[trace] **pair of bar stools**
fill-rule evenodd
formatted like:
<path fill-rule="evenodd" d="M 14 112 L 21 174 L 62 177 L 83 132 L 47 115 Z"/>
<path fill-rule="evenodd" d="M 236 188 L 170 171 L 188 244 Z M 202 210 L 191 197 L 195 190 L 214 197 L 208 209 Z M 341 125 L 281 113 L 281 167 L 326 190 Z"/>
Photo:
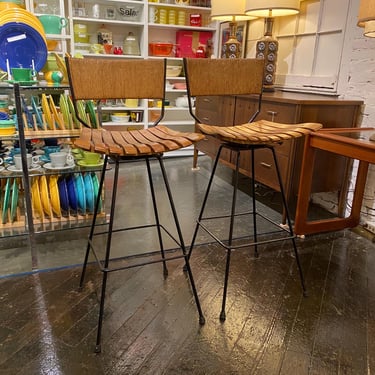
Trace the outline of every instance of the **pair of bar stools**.
<path fill-rule="evenodd" d="M 274 148 L 285 140 L 297 137 L 320 128 L 320 124 L 309 123 L 288 125 L 260 120 L 254 121 L 260 110 L 262 95 L 263 60 L 249 59 L 184 59 L 184 69 L 189 97 L 235 95 L 258 95 L 258 107 L 256 113 L 249 116 L 249 123 L 229 127 L 206 125 L 196 116 L 189 100 L 190 112 L 195 119 L 199 133 L 189 133 L 174 131 L 158 123 L 164 118 L 164 108 L 166 60 L 146 60 L 82 59 L 66 57 L 66 62 L 72 98 L 74 105 L 81 100 L 95 100 L 99 109 L 101 100 L 129 98 L 161 100 L 160 117 L 152 124 L 141 130 L 110 131 L 100 128 L 94 129 L 82 119 L 83 127 L 80 137 L 75 141 L 75 145 L 83 149 L 104 154 L 104 159 L 98 197 L 90 231 L 80 282 L 82 287 L 90 252 L 94 255 L 102 273 L 102 282 L 95 352 L 101 352 L 101 335 L 108 273 L 158 262 L 162 263 L 165 277 L 168 272 L 166 262 L 180 258 L 185 262 L 184 267 L 188 274 L 199 316 L 199 323 L 204 325 L 205 321 L 189 261 L 196 241 L 200 227 L 224 247 L 227 252 L 222 305 L 220 319 L 225 321 L 225 306 L 232 249 L 253 246 L 257 255 L 258 245 L 288 239 L 292 241 L 303 291 L 306 291 L 292 226 L 283 189 Z M 287 223 L 285 227 L 273 223 L 285 234 L 280 237 L 258 238 L 257 227 L 257 216 L 262 214 L 256 210 L 255 194 L 252 194 L 252 209 L 249 213 L 253 226 L 253 232 L 249 235 L 251 242 L 237 244 L 234 237 L 235 216 L 245 215 L 236 211 L 236 199 L 241 151 L 250 150 L 252 157 L 252 183 L 254 192 L 254 153 L 261 148 L 269 149 L 273 155 L 282 196 Z M 163 161 L 163 153 L 189 146 L 203 139 L 207 135 L 216 136 L 221 142 L 213 167 L 196 225 L 189 252 L 186 248 Z M 151 224 L 115 229 L 114 225 L 117 187 L 121 163 L 135 160 L 145 160 L 155 221 Z M 205 209 L 221 152 L 225 148 L 231 150 L 236 158 L 233 192 L 227 238 L 223 239 L 211 230 L 205 223 L 219 219 L 225 216 L 205 216 Z M 129 254 L 121 258 L 125 265 L 111 258 L 112 237 L 115 232 L 136 230 L 140 228 L 156 230 L 159 243 L 157 251 L 146 252 L 137 256 L 137 262 L 127 262 Z M 151 160 L 158 160 L 175 227 L 176 234 L 171 233 L 161 222 L 155 192 Z M 114 177 L 110 210 L 106 231 L 96 231 L 98 207 L 109 160 L 114 164 Z M 104 260 L 98 253 L 94 241 L 95 235 L 106 235 Z M 172 238 L 181 253 L 169 252 L 164 245 L 165 235 Z"/>

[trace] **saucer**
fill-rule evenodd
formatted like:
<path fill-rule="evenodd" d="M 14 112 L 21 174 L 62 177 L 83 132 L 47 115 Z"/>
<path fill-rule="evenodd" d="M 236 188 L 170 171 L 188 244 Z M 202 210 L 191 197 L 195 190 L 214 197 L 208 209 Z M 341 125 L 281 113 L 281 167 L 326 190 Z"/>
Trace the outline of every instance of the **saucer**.
<path fill-rule="evenodd" d="M 75 165 L 74 164 L 65 166 L 63 167 L 53 167 L 51 163 L 45 163 L 43 166 L 43 168 L 50 170 L 65 170 L 70 169 L 75 167 Z"/>
<path fill-rule="evenodd" d="M 22 169 L 18 169 L 15 165 L 10 165 L 12 166 L 8 166 L 7 169 L 8 171 L 17 172 L 22 172 Z M 41 167 L 40 165 L 34 164 L 35 165 L 31 165 L 31 166 L 28 170 L 28 171 L 32 171 L 40 169 Z"/>
<path fill-rule="evenodd" d="M 102 166 L 103 166 L 104 162 L 104 160 L 101 160 L 99 163 L 95 164 L 88 164 L 83 160 L 78 160 L 77 163 L 79 166 L 89 168 L 96 168 Z"/>
<path fill-rule="evenodd" d="M 30 86 L 35 85 L 39 82 L 37 81 L 33 81 L 35 80 L 29 81 L 18 81 L 12 80 L 8 80 L 5 82 L 12 84 L 17 83 L 21 86 Z"/>

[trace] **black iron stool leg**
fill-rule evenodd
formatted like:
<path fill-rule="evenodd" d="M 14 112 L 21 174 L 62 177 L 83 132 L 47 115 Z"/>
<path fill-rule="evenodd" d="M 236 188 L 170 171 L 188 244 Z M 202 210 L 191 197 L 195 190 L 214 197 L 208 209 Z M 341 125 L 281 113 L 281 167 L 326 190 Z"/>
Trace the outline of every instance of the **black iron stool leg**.
<path fill-rule="evenodd" d="M 199 316 L 199 322 L 201 325 L 205 324 L 205 319 L 202 311 L 200 302 L 195 283 L 191 269 L 188 254 L 187 254 L 180 225 L 175 207 L 174 201 L 172 195 L 168 179 L 165 169 L 162 157 L 158 155 L 159 164 L 161 169 L 164 182 L 174 220 L 180 243 L 180 246 L 184 256 L 185 263 L 185 267 L 188 273 L 189 278 L 192 290 L 197 308 Z"/>
<path fill-rule="evenodd" d="M 105 299 L 106 287 L 109 270 L 109 265 L 111 246 L 113 226 L 114 222 L 115 208 L 117 189 L 118 182 L 119 168 L 119 161 L 117 158 L 115 161 L 115 167 L 113 184 L 111 206 L 110 210 L 110 214 L 108 226 L 108 230 L 106 246 L 106 251 L 105 255 L 104 266 L 102 270 L 103 273 L 101 290 L 100 305 L 98 323 L 97 330 L 97 334 L 95 352 L 98 353 L 101 351 L 101 335 L 103 319 Z"/>
<path fill-rule="evenodd" d="M 292 240 L 295 257 L 299 272 L 300 279 L 303 293 L 306 297 L 307 294 L 302 268 L 300 261 L 294 234 L 293 228 L 290 217 L 289 210 L 284 190 L 283 184 L 276 154 L 276 153 L 273 147 L 271 147 L 272 152 L 277 174 L 284 208 L 288 226 L 290 235 L 292 236 Z"/>
<path fill-rule="evenodd" d="M 165 255 L 164 248 L 161 231 L 160 225 L 160 221 L 157 206 L 155 193 L 152 174 L 151 169 L 149 158 L 146 158 L 147 171 L 148 175 L 149 183 L 151 194 L 154 212 L 154 214 L 156 225 L 158 235 L 160 252 L 161 252 L 162 259 L 165 259 Z M 166 263 L 167 262 L 163 260 L 163 273 L 164 277 L 167 277 L 168 273 L 168 269 Z M 160 164 L 161 160 L 161 159 L 158 158 Z"/>
<path fill-rule="evenodd" d="M 220 320 L 225 322 L 226 316 L 225 309 L 229 276 L 230 266 L 231 253 L 232 249 L 231 249 L 233 237 L 234 222 L 236 211 L 236 207 L 238 186 L 239 172 L 240 154 L 240 150 L 235 150 L 236 155 L 236 159 L 233 183 L 232 203 L 231 210 L 230 222 L 228 239 L 228 243 L 226 263 L 223 292 L 222 303 L 222 308 L 220 314 Z"/>
<path fill-rule="evenodd" d="M 259 255 L 258 251 L 257 238 L 257 225 L 256 198 L 255 193 L 256 195 L 255 170 L 255 152 L 254 148 L 251 148 L 251 174 L 252 178 L 251 179 L 252 201 L 252 206 L 253 226 L 253 230 L 254 244 L 255 242 L 254 249 L 254 254 L 257 258 Z"/>
<path fill-rule="evenodd" d="M 105 174 L 108 160 L 108 156 L 106 155 L 105 155 L 99 186 L 98 191 L 98 195 L 96 198 L 94 210 L 93 217 L 89 234 L 87 246 L 83 264 L 81 274 L 79 285 L 79 288 L 82 288 L 85 276 L 88 259 L 91 247 L 91 245 L 95 229 L 96 221 L 100 203 L 102 194 L 102 188 L 104 184 Z"/>
<path fill-rule="evenodd" d="M 213 166 L 209 180 L 203 200 L 201 208 L 196 224 L 189 250 L 188 257 L 190 259 L 191 254 L 193 250 L 195 243 L 200 224 L 200 222 L 202 219 L 207 201 L 211 187 L 215 174 L 218 163 L 222 149 L 223 149 L 223 145 L 221 145 L 218 150 Z"/>

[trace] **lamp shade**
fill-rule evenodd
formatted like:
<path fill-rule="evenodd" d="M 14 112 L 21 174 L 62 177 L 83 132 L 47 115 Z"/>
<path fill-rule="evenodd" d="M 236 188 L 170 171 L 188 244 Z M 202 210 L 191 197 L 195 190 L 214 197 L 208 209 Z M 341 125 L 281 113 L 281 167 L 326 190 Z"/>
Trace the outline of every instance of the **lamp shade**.
<path fill-rule="evenodd" d="M 291 15 L 299 13 L 300 5 L 300 0 L 246 0 L 245 7 L 245 13 L 252 16 L 259 17 L 275 17 Z"/>
<path fill-rule="evenodd" d="M 363 27 L 365 28 L 364 35 L 367 36 L 371 37 L 375 37 L 375 0 L 361 0 L 360 5 L 358 17 L 358 26 Z"/>
<path fill-rule="evenodd" d="M 215 20 L 224 21 L 238 21 L 251 20 L 257 17 L 250 16 L 245 14 L 245 0 L 211 0 L 211 19 Z"/>

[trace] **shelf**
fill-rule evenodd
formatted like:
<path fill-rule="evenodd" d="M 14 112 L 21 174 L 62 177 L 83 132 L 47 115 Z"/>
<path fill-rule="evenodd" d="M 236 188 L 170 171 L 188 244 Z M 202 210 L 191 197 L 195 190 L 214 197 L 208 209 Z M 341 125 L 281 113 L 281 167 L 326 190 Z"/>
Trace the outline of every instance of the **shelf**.
<path fill-rule="evenodd" d="M 166 30 L 170 29 L 181 30 L 203 31 L 216 31 L 216 27 L 202 27 L 204 26 L 199 27 L 187 25 L 179 25 L 175 24 L 171 25 L 172 24 L 165 24 L 152 23 L 148 24 L 149 28 L 162 29 L 166 29 Z"/>
<path fill-rule="evenodd" d="M 77 21 L 80 23 L 84 22 L 91 23 L 95 23 L 104 24 L 109 25 L 107 24 L 119 25 L 121 26 L 125 24 L 126 25 L 133 26 L 144 27 L 144 22 L 142 21 L 130 21 L 116 20 L 106 19 L 96 18 L 76 17 L 72 17 L 73 22 Z"/>

